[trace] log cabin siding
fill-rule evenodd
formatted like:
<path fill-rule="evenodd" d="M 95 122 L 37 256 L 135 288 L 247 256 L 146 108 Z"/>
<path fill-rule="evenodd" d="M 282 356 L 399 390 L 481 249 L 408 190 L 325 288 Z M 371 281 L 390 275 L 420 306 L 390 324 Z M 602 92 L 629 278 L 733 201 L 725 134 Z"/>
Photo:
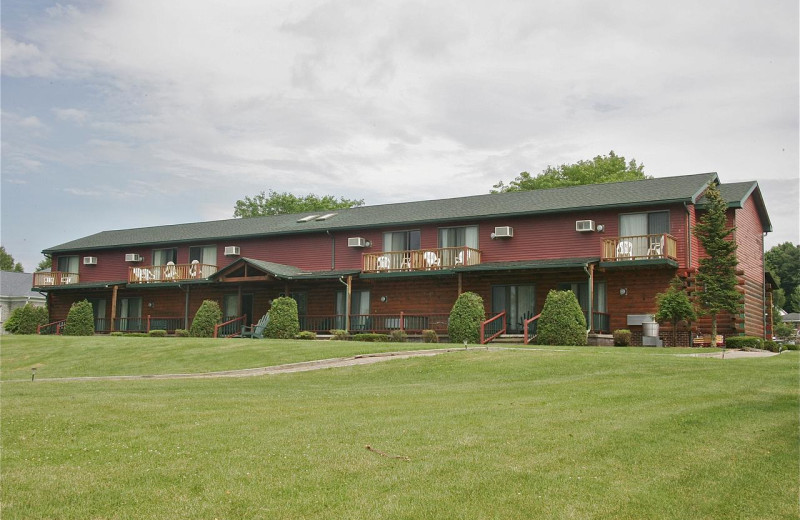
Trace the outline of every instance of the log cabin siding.
<path fill-rule="evenodd" d="M 764 280 L 764 246 L 763 225 L 752 197 L 745 201 L 742 208 L 734 211 L 734 221 L 736 228 L 734 232 L 737 245 L 738 268 L 743 271 L 745 295 L 744 304 L 744 332 L 748 335 L 763 337 L 765 333 L 764 320 L 765 313 Z"/>

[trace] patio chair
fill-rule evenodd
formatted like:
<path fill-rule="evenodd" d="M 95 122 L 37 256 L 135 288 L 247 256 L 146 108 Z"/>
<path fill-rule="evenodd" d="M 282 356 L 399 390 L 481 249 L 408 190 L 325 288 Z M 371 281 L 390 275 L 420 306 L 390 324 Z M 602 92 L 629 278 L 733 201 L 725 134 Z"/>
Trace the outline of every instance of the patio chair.
<path fill-rule="evenodd" d="M 260 319 L 258 323 L 250 326 L 242 326 L 241 333 L 241 338 L 263 339 L 265 329 L 269 321 L 269 312 Z"/>
<path fill-rule="evenodd" d="M 616 258 L 632 257 L 633 251 L 633 245 L 631 241 L 625 240 L 621 240 L 618 244 L 616 248 Z"/>
<path fill-rule="evenodd" d="M 459 251 L 455 257 L 454 265 L 456 266 L 460 265 L 464 265 L 464 251 Z"/>
<path fill-rule="evenodd" d="M 651 239 L 647 255 L 650 257 L 654 256 L 659 257 L 663 256 L 664 244 L 664 237 L 663 235 L 658 238 Z"/>
<path fill-rule="evenodd" d="M 440 267 L 441 263 L 440 259 L 435 252 L 431 251 L 426 251 L 423 255 L 423 259 L 425 263 L 425 267 L 428 269 L 431 269 L 435 267 Z"/>
<path fill-rule="evenodd" d="M 177 275 L 176 267 L 174 262 L 169 261 L 166 266 L 164 270 L 164 279 L 168 280 L 172 280 L 176 279 Z"/>
<path fill-rule="evenodd" d="M 390 258 L 387 256 L 381 256 L 377 258 L 377 270 L 388 270 L 390 267 Z"/>
<path fill-rule="evenodd" d="M 410 270 L 412 267 L 411 255 L 409 254 L 405 254 L 402 259 L 400 266 L 400 269 L 403 269 Z"/>
<path fill-rule="evenodd" d="M 195 278 L 197 278 L 201 273 L 201 269 L 200 264 L 198 260 L 192 260 L 190 265 L 189 272 L 190 277 Z"/>

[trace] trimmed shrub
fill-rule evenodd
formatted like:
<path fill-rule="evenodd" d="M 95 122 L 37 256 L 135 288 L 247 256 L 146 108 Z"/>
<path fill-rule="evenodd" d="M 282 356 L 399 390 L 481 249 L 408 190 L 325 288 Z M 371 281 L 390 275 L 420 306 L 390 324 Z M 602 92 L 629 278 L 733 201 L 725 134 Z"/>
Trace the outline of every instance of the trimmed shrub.
<path fill-rule="evenodd" d="M 469 343 L 475 344 L 479 342 L 480 330 L 480 325 L 486 318 L 483 300 L 478 294 L 471 292 L 464 292 L 457 299 L 451 311 L 448 327 L 448 333 L 450 342 L 457 343 L 461 343 L 466 340 Z"/>
<path fill-rule="evenodd" d="M 438 343 L 438 334 L 433 330 L 422 330 L 422 338 L 424 343 Z"/>
<path fill-rule="evenodd" d="M 547 345 L 587 345 L 587 330 L 585 318 L 577 299 L 572 291 L 563 291 L 551 290 L 548 294 L 538 321 L 537 334 L 537 343 Z"/>
<path fill-rule="evenodd" d="M 151 337 L 166 337 L 167 333 L 167 331 L 166 330 L 158 329 L 153 329 L 149 331 L 148 335 Z"/>
<path fill-rule="evenodd" d="M 123 332 L 117 331 L 113 331 L 115 332 L 110 332 L 109 336 L 112 337 L 121 337 L 124 335 Z"/>
<path fill-rule="evenodd" d="M 44 325 L 48 323 L 48 313 L 45 307 L 34 306 L 29 303 L 21 307 L 14 309 L 4 324 L 3 328 L 8 332 L 15 334 L 36 334 L 39 325 Z"/>
<path fill-rule="evenodd" d="M 329 331 L 331 335 L 331 340 L 348 340 L 350 336 L 346 330 L 340 329 L 333 329 Z"/>
<path fill-rule="evenodd" d="M 630 346 L 632 334 L 630 330 L 626 329 L 620 329 L 613 331 L 613 340 L 615 346 Z"/>
<path fill-rule="evenodd" d="M 788 343 L 784 344 L 784 350 L 790 350 L 795 351 L 800 350 L 800 346 L 796 343 Z"/>
<path fill-rule="evenodd" d="M 73 303 L 68 314 L 63 331 L 63 335 L 72 336 L 89 336 L 93 335 L 95 331 L 94 326 L 94 317 L 92 305 L 87 299 L 82 301 Z"/>
<path fill-rule="evenodd" d="M 725 342 L 726 348 L 753 348 L 760 349 L 762 345 L 761 344 L 761 339 L 757 337 L 745 336 L 730 336 L 725 338 Z"/>
<path fill-rule="evenodd" d="M 147 333 L 141 332 L 134 332 L 132 333 L 125 333 L 124 336 L 129 338 L 131 337 L 142 338 L 149 337 Z"/>
<path fill-rule="evenodd" d="M 292 297 L 280 297 L 273 300 L 272 305 L 269 311 L 269 321 L 264 331 L 264 336 L 269 338 L 284 339 L 292 339 L 300 332 L 297 303 Z"/>
<path fill-rule="evenodd" d="M 316 332 L 310 331 L 301 331 L 296 335 L 296 339 L 305 340 L 316 340 L 317 336 Z"/>
<path fill-rule="evenodd" d="M 771 352 L 779 352 L 780 350 L 780 346 L 777 342 L 770 340 L 765 340 L 762 345 L 762 348 Z"/>
<path fill-rule="evenodd" d="M 388 342 L 390 337 L 386 334 L 370 333 L 360 333 L 355 335 L 351 338 L 355 341 L 370 342 Z"/>
<path fill-rule="evenodd" d="M 213 337 L 215 325 L 221 322 L 222 314 L 219 304 L 215 301 L 211 300 L 204 300 L 194 316 L 189 332 L 191 337 Z"/>
<path fill-rule="evenodd" d="M 389 336 L 389 342 L 406 342 L 408 337 L 407 332 L 400 330 L 392 330 Z"/>
<path fill-rule="evenodd" d="M 774 324 L 774 335 L 779 338 L 785 340 L 793 338 L 796 334 L 795 330 L 791 326 L 786 323 L 779 322 Z"/>
<path fill-rule="evenodd" d="M 189 337 L 190 335 L 189 331 L 185 329 L 176 329 L 173 334 L 177 337 Z"/>

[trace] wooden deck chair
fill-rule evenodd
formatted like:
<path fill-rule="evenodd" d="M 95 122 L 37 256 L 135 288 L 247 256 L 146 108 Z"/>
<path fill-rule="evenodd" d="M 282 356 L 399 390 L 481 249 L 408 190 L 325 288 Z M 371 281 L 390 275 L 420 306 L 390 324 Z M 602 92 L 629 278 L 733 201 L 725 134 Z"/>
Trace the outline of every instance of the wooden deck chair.
<path fill-rule="evenodd" d="M 250 326 L 242 326 L 241 333 L 241 337 L 245 338 L 260 339 L 264 339 L 264 332 L 269 321 L 269 312 L 260 319 L 258 323 Z"/>

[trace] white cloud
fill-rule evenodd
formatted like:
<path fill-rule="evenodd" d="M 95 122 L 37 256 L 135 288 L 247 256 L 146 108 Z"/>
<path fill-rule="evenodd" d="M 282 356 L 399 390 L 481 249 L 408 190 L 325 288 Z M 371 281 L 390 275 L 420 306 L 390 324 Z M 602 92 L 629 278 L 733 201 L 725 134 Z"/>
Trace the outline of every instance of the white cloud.
<path fill-rule="evenodd" d="M 86 122 L 89 116 L 88 112 L 86 111 L 74 108 L 53 108 L 52 110 L 58 119 L 65 121 L 68 121 L 80 124 Z"/>
<path fill-rule="evenodd" d="M 3 33 L 2 38 L 2 74 L 13 77 L 22 77 L 35 76 L 48 77 L 53 75 L 57 69 L 55 63 L 34 44 L 22 42 L 14 39 Z"/>

